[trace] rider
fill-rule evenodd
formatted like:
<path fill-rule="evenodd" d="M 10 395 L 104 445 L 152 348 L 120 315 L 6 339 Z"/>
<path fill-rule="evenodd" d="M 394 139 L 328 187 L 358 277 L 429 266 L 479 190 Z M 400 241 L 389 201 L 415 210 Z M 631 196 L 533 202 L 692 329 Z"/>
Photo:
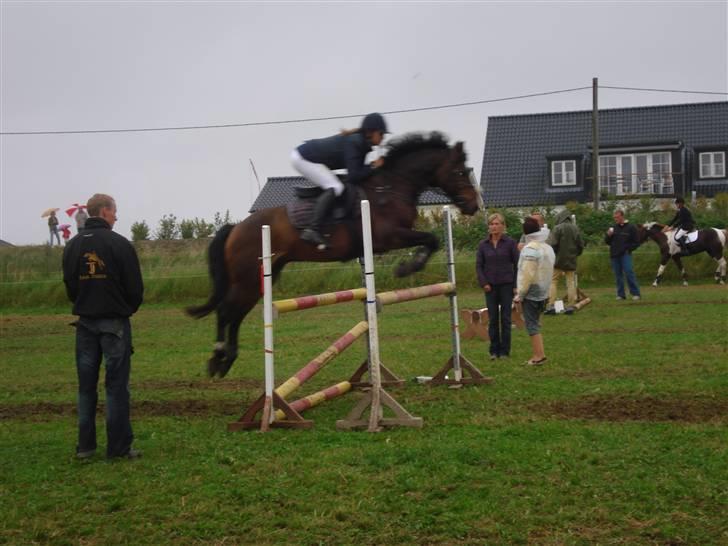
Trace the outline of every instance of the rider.
<path fill-rule="evenodd" d="M 347 182 L 358 183 L 371 175 L 373 168 L 380 167 L 384 159 L 380 158 L 370 165 L 365 165 L 365 159 L 372 147 L 381 144 L 385 133 L 389 132 L 383 116 L 378 113 L 371 113 L 363 118 L 361 125 L 358 129 L 344 131 L 334 136 L 306 141 L 295 149 L 291 155 L 292 166 L 302 175 L 323 189 L 315 205 L 310 226 L 302 232 L 301 239 L 319 245 L 326 244 L 320 233 L 322 222 L 337 196 L 342 194 L 344 186 L 331 170 L 347 168 Z"/>
<path fill-rule="evenodd" d="M 688 255 L 687 242 L 687 234 L 695 229 L 695 224 L 691 212 L 685 205 L 685 201 L 683 197 L 677 197 L 675 200 L 677 211 L 673 219 L 665 227 L 663 231 L 667 231 L 671 227 L 677 228 L 675 235 L 675 240 L 680 246 L 682 255 Z"/>

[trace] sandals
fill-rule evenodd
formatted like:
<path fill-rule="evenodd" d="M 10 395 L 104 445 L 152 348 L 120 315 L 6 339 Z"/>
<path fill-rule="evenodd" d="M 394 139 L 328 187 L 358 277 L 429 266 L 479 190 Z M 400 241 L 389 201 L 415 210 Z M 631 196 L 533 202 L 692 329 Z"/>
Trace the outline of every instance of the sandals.
<path fill-rule="evenodd" d="M 547 358 L 545 357 L 539 360 L 530 359 L 524 363 L 524 365 L 533 366 L 538 366 L 542 365 L 547 362 Z"/>

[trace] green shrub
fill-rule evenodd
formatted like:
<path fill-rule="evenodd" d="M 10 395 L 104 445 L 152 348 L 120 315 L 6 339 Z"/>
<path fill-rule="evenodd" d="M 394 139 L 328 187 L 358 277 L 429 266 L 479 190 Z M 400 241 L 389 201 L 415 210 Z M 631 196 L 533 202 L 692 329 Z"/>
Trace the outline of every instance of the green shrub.
<path fill-rule="evenodd" d="M 131 227 L 132 239 L 134 241 L 141 241 L 148 240 L 150 235 L 150 229 L 145 220 L 138 222 L 134 222 Z"/>

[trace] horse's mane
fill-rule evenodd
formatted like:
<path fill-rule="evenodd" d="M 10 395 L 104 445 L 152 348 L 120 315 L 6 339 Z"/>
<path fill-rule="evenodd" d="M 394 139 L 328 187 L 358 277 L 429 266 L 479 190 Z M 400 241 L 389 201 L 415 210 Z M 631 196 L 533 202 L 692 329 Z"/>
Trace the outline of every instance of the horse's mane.
<path fill-rule="evenodd" d="M 443 134 L 436 131 L 428 133 L 416 132 L 404 134 L 393 139 L 387 144 L 383 167 L 390 167 L 403 157 L 415 151 L 428 148 L 431 149 L 449 149 L 448 138 Z"/>

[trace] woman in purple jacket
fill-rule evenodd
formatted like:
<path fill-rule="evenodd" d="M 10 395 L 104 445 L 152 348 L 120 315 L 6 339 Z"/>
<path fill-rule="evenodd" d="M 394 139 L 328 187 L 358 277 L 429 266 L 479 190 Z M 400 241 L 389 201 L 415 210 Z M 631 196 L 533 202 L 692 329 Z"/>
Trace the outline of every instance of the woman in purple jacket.
<path fill-rule="evenodd" d="M 511 313 L 519 255 L 516 241 L 505 234 L 506 225 L 503 215 L 495 213 L 488 216 L 488 226 L 489 236 L 480 242 L 476 256 L 476 268 L 479 284 L 484 289 L 489 318 L 490 360 L 509 357 L 511 345 L 511 330 L 512 326 Z"/>

